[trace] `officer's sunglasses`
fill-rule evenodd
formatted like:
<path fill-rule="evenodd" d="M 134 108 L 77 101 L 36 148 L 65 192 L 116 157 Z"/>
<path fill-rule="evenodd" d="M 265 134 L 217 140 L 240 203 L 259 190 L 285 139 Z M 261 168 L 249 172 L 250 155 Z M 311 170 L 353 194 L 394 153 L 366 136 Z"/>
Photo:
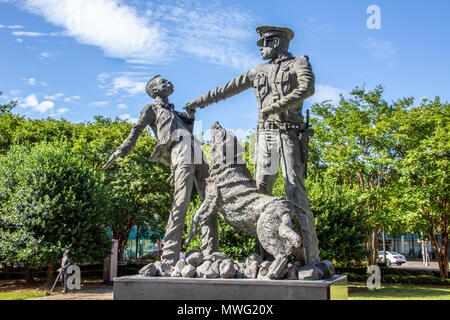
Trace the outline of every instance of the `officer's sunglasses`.
<path fill-rule="evenodd" d="M 274 41 L 276 37 L 266 37 L 268 38 L 264 38 L 262 44 L 263 47 L 267 47 L 269 42 L 273 42 Z"/>

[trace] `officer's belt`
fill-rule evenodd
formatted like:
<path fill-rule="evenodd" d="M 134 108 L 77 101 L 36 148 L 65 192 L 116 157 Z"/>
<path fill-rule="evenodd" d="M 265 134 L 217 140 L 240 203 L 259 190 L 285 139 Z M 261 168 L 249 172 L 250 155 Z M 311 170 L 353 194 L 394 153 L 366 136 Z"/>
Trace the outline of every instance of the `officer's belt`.
<path fill-rule="evenodd" d="M 304 131 L 305 129 L 305 123 L 299 123 L 295 124 L 291 123 L 283 123 L 271 121 L 267 121 L 265 122 L 259 122 L 258 125 L 258 130 L 279 130 L 284 131 L 293 130 Z"/>

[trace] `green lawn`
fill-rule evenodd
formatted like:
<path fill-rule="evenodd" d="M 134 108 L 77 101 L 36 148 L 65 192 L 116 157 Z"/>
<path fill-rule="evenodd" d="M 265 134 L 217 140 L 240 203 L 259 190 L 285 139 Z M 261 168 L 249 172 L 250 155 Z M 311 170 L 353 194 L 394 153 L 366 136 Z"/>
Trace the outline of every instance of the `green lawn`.
<path fill-rule="evenodd" d="M 34 298 L 42 297 L 46 295 L 46 291 L 23 291 L 13 290 L 15 291 L 5 292 L 0 292 L 0 300 L 23 300 L 27 299 Z M 56 293 L 52 293 L 52 295 L 54 294 Z"/>
<path fill-rule="evenodd" d="M 0 280 L 0 300 L 22 300 L 41 297 L 45 296 L 48 289 L 44 284 L 46 282 L 35 282 L 29 285 L 26 284 L 24 280 Z M 97 285 L 103 283 L 103 279 L 86 279 L 82 281 L 82 285 Z M 55 295 L 61 293 L 61 288 L 59 283 L 51 294 L 51 295 Z"/>
<path fill-rule="evenodd" d="M 380 290 L 369 290 L 364 283 L 349 283 L 349 300 L 450 300 L 450 286 L 433 286 L 417 285 L 395 284 L 382 284 Z"/>

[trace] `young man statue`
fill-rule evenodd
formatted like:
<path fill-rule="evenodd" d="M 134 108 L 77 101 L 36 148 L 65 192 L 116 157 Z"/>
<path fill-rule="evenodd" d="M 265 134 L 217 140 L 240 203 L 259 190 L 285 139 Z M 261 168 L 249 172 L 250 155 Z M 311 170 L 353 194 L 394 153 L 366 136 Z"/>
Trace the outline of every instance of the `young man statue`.
<path fill-rule="evenodd" d="M 174 105 L 169 103 L 168 97 L 173 93 L 174 89 L 172 83 L 158 75 L 147 82 L 146 91 L 156 101 L 144 107 L 136 124 L 132 129 L 127 139 L 117 148 L 103 168 L 107 168 L 119 157 L 125 157 L 134 147 L 139 136 L 147 125 L 151 127 L 157 137 L 157 144 L 154 151 L 150 157 L 150 161 L 158 161 L 171 167 L 174 185 L 174 197 L 171 211 L 165 232 L 163 251 L 161 261 L 173 267 L 179 259 L 187 210 L 189 206 L 194 181 L 202 201 L 204 199 L 206 182 L 209 168 L 204 155 L 199 145 L 194 143 L 194 139 L 192 134 L 195 110 L 191 109 L 185 113 L 181 113 L 174 110 Z M 218 240 L 217 221 L 214 216 L 202 230 L 202 250 L 204 254 L 209 255 L 218 250 Z"/>

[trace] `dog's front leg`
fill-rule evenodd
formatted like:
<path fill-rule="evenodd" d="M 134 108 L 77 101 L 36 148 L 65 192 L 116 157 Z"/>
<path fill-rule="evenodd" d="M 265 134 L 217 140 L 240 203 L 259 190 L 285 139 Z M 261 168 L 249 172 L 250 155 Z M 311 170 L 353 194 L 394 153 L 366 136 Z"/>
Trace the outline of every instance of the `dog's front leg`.
<path fill-rule="evenodd" d="M 282 256 L 278 256 L 272 263 L 269 268 L 267 275 L 267 278 L 272 279 L 280 279 L 285 271 L 286 265 L 288 261 L 287 257 Z"/>
<path fill-rule="evenodd" d="M 199 222 L 202 225 L 213 212 L 215 206 L 216 200 L 217 199 L 206 198 L 205 200 L 200 207 L 196 212 L 194 215 L 190 228 L 189 234 L 184 243 L 184 246 L 188 246 L 194 236 L 197 234 L 198 230 L 198 226 Z"/>

